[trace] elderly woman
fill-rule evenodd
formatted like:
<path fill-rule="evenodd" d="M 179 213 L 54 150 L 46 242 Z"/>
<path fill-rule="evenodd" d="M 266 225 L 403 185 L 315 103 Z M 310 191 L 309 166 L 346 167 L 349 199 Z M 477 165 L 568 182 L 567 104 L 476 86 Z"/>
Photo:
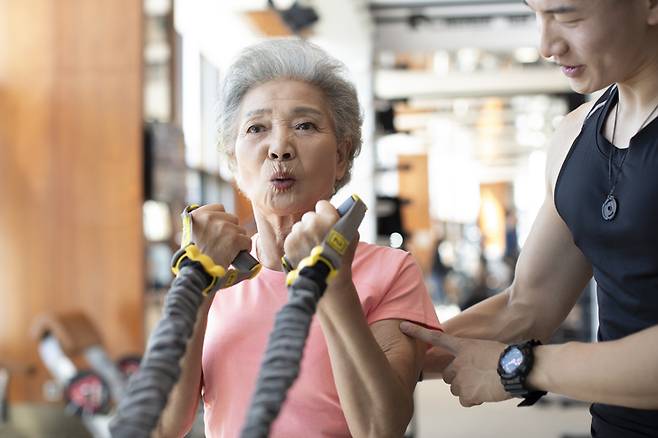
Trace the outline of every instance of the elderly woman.
<path fill-rule="evenodd" d="M 271 40 L 246 49 L 226 74 L 221 109 L 221 144 L 234 172 L 238 188 L 251 200 L 258 233 L 250 240 L 235 218 L 219 205 L 207 205 L 193 211 L 194 239 L 199 247 L 217 263 L 227 267 L 240 250 L 249 250 L 264 266 L 256 278 L 222 290 L 201 307 L 198 324 L 183 361 L 183 373 L 157 428 L 161 436 L 182 436 L 192 423 L 200 393 L 204 401 L 206 437 L 237 437 L 241 430 L 276 313 L 288 299 L 281 259 L 284 254 L 294 262 L 303 259 L 339 218 L 336 210 L 327 200 L 349 180 L 352 163 L 361 146 L 359 105 L 354 87 L 342 77 L 343 65 L 309 42 L 289 40 Z M 439 324 L 424 286 L 420 270 L 408 253 L 398 250 L 355 242 L 343 258 L 341 271 L 328 285 L 310 329 L 299 376 L 270 431 L 272 437 L 373 437 L 402 436 L 413 412 L 413 391 L 421 369 L 426 345 L 404 336 L 399 329 L 399 321 L 406 320 L 437 328 Z"/>

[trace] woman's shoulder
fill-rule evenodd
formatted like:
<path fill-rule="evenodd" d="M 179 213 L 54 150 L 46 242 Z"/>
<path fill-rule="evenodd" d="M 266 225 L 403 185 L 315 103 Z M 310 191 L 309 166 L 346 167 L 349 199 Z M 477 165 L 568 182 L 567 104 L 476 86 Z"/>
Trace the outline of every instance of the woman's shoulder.
<path fill-rule="evenodd" d="M 371 256 L 392 257 L 401 259 L 410 256 L 408 252 L 403 250 L 386 246 L 369 243 L 360 241 L 357 248 L 356 255 L 357 259 L 360 256 Z"/>
<path fill-rule="evenodd" d="M 394 316 L 408 318 L 410 309 L 418 310 L 417 306 L 422 307 L 424 297 L 428 297 L 425 286 L 423 273 L 411 254 L 405 251 L 388 247 L 364 243 L 360 242 L 352 269 L 353 280 L 364 307 L 365 313 L 370 321 L 389 318 Z M 423 310 L 418 313 L 423 314 Z"/>
<path fill-rule="evenodd" d="M 413 257 L 406 251 L 399 249 L 363 242 L 359 242 L 355 256 L 354 263 L 358 266 L 369 266 L 378 269 L 395 270 L 399 270 L 402 266 L 410 264 L 415 264 Z"/>

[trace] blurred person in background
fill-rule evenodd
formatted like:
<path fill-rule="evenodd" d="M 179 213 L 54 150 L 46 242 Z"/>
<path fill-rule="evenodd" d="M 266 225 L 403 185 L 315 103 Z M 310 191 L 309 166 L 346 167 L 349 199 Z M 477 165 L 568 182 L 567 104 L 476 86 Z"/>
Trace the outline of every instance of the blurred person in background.
<path fill-rule="evenodd" d="M 478 258 L 478 263 L 471 282 L 472 286 L 463 291 L 463 296 L 460 301 L 459 306 L 461 310 L 465 310 L 488 298 L 492 293 L 488 285 L 489 273 L 488 266 L 489 264 L 484 254 L 480 254 Z"/>
<path fill-rule="evenodd" d="M 548 147 L 546 198 L 519 257 L 513 282 L 507 290 L 471 308 L 444 324 L 445 334 L 402 323 L 404 333 L 435 344 L 426 357 L 425 374 L 440 373 L 464 406 L 521 397 L 528 406 L 548 391 L 593 403 L 591 433 L 594 438 L 658 437 L 658 195 L 658 0 L 525 0 L 536 15 L 541 33 L 541 54 L 559 64 L 575 92 L 590 93 L 608 87 L 599 99 L 586 103 L 565 117 Z M 542 346 L 535 341 L 547 341 L 569 313 L 593 275 L 597 285 L 599 324 L 598 343 L 572 343 Z"/>
<path fill-rule="evenodd" d="M 433 247 L 433 255 L 431 263 L 430 279 L 431 289 L 430 291 L 435 304 L 446 304 L 447 298 L 445 288 L 445 280 L 451 269 L 443 259 L 441 252 L 441 245 L 445 243 L 445 231 L 443 230 L 444 226 L 440 221 L 434 220 L 432 221 Z"/>
<path fill-rule="evenodd" d="M 507 210 L 505 213 L 505 245 L 503 257 L 503 260 L 513 273 L 520 251 L 518 240 L 517 225 L 518 222 L 516 214 L 514 210 Z"/>

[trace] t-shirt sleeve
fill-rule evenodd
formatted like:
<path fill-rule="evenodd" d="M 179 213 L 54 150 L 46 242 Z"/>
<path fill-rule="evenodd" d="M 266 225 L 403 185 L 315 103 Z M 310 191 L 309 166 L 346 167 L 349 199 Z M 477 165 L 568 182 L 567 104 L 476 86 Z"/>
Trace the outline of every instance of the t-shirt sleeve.
<path fill-rule="evenodd" d="M 370 309 L 366 316 L 368 323 L 371 324 L 377 321 L 387 319 L 397 319 L 410 321 L 432 329 L 441 329 L 434 307 L 427 290 L 421 269 L 410 254 L 405 253 L 398 262 L 397 269 L 391 266 L 393 275 L 382 290 L 383 294 L 380 301 Z"/>

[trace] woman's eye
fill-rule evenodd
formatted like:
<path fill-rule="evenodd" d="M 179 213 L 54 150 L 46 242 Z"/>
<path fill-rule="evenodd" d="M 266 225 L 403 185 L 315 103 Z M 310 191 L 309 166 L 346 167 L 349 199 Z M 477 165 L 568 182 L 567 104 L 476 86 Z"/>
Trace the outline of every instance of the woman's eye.
<path fill-rule="evenodd" d="M 311 122 L 303 122 L 296 125 L 296 128 L 300 130 L 307 130 L 314 129 L 315 127 L 315 125 Z"/>
<path fill-rule="evenodd" d="M 261 125 L 251 125 L 247 128 L 246 132 L 250 134 L 254 134 L 262 132 L 264 129 L 265 128 Z"/>

